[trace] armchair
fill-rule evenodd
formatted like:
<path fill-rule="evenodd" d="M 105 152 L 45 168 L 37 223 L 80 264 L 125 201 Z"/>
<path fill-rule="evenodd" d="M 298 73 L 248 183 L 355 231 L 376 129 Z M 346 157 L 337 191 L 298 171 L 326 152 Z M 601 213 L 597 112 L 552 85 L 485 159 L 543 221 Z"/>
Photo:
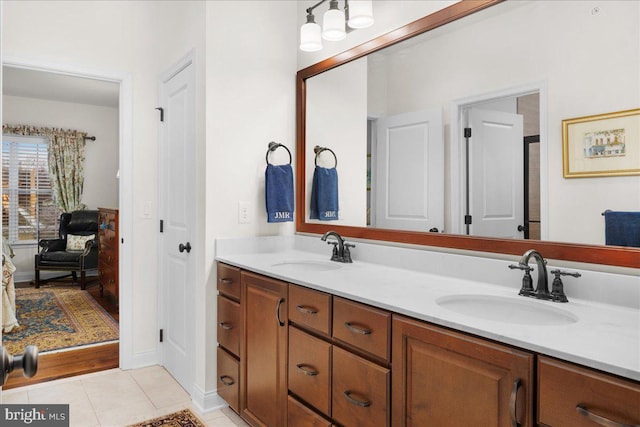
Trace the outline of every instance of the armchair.
<path fill-rule="evenodd" d="M 42 249 L 35 257 L 35 287 L 39 288 L 41 283 L 45 282 L 40 279 L 40 271 L 46 270 L 63 271 L 70 271 L 73 282 L 78 282 L 77 273 L 80 272 L 80 285 L 82 290 L 86 290 L 86 271 L 98 269 L 98 210 L 83 210 L 60 214 L 59 239 L 41 239 L 39 245 Z"/>

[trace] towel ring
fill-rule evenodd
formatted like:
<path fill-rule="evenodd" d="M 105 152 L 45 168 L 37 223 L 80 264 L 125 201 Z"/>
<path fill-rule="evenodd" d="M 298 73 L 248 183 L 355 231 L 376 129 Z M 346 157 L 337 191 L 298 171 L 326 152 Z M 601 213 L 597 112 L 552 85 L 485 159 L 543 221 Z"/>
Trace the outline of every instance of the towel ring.
<path fill-rule="evenodd" d="M 326 151 L 330 151 L 333 155 L 335 160 L 335 164 L 334 168 L 337 168 L 337 157 L 334 151 L 330 149 L 325 147 L 315 146 L 314 149 L 315 157 L 314 162 L 316 167 L 317 165 L 317 159 L 321 152 Z"/>
<path fill-rule="evenodd" d="M 271 141 L 268 145 L 268 149 L 266 153 L 265 159 L 267 164 L 269 164 L 269 153 L 276 150 L 277 148 L 282 147 L 288 152 L 289 158 L 289 164 L 293 163 L 292 162 L 292 155 L 290 151 L 285 145 Z"/>

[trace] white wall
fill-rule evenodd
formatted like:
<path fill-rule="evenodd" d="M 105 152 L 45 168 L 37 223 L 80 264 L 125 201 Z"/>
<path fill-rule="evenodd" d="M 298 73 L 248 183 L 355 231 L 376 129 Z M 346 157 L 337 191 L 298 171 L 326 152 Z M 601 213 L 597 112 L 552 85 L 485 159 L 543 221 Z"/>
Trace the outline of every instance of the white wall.
<path fill-rule="evenodd" d="M 267 223 L 264 186 L 265 158 L 269 141 L 276 141 L 288 147 L 294 156 L 293 166 L 295 171 L 295 81 L 297 46 L 296 35 L 296 1 L 215 1 L 206 3 L 206 132 L 207 136 L 206 165 L 206 264 L 208 279 L 205 294 L 197 298 L 209 308 L 216 308 L 216 280 L 214 239 L 220 237 L 232 237 L 289 234 L 294 234 L 294 223 Z M 201 339 L 197 341 L 206 345 L 203 351 L 198 351 L 198 357 L 204 357 L 207 365 L 205 390 L 216 389 L 215 355 L 216 335 L 216 309 L 208 310 L 200 331 Z M 250 202 L 250 223 L 238 224 L 238 201 Z M 269 156 L 275 164 L 289 160 L 286 151 L 281 148 Z"/>
<path fill-rule="evenodd" d="M 118 182 L 116 176 L 118 168 L 118 110 L 114 108 L 4 95 L 2 99 L 3 113 L 3 122 L 12 125 L 24 124 L 40 127 L 52 127 L 85 131 L 89 135 L 96 136 L 96 141 L 87 140 L 85 156 L 85 176 L 83 196 L 82 200 L 90 210 L 100 207 L 118 207 Z M 16 282 L 34 280 L 34 256 L 38 249 L 34 246 L 17 246 L 13 248 L 16 255 L 13 261 L 17 269 L 15 276 Z"/>

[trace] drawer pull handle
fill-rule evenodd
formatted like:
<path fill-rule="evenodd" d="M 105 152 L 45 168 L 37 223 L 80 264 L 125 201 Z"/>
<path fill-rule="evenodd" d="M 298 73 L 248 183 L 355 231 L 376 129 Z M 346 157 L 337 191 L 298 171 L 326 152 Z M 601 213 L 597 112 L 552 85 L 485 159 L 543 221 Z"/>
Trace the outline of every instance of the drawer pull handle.
<path fill-rule="evenodd" d="M 576 407 L 577 412 L 586 417 L 590 420 L 599 425 L 607 427 L 638 427 L 638 425 L 630 424 L 626 424 L 620 423 L 613 421 L 589 411 L 583 404 L 578 404 Z"/>
<path fill-rule="evenodd" d="M 361 401 L 353 398 L 352 396 L 351 398 L 351 391 L 344 391 L 343 393 L 346 399 L 351 403 L 358 406 L 363 407 L 369 407 L 371 404 L 371 402 L 364 400 L 366 401 Z"/>
<path fill-rule="evenodd" d="M 220 277 L 219 282 L 223 284 L 229 285 L 233 284 L 233 280 L 231 279 L 225 278 L 221 278 Z"/>
<path fill-rule="evenodd" d="M 281 305 L 284 301 L 283 297 L 282 299 L 281 297 L 278 301 L 276 308 L 276 318 L 279 325 L 280 327 L 285 326 L 285 323 L 281 321 L 280 316 L 280 309 Z"/>
<path fill-rule="evenodd" d="M 355 326 L 350 322 L 345 322 L 344 325 L 351 331 L 355 333 L 364 335 L 368 335 L 372 333 L 373 332 L 369 329 L 360 328 Z"/>
<path fill-rule="evenodd" d="M 514 381 L 509 403 L 511 420 L 512 424 L 512 427 L 521 427 L 521 424 L 517 420 L 517 394 L 522 382 L 520 378 L 518 378 Z"/>
<path fill-rule="evenodd" d="M 235 383 L 232 377 L 225 375 L 221 376 L 219 378 L 222 383 L 227 386 L 231 386 L 231 385 L 235 384 Z"/>
<path fill-rule="evenodd" d="M 297 364 L 296 366 L 298 370 L 302 371 L 305 375 L 312 376 L 316 376 L 320 373 L 318 371 L 314 370 L 309 366 L 304 364 Z"/>
<path fill-rule="evenodd" d="M 297 305 L 296 308 L 299 311 L 305 314 L 308 314 L 313 315 L 318 313 L 318 311 L 312 308 L 300 305 Z"/>
<path fill-rule="evenodd" d="M 219 325 L 222 329 L 226 330 L 230 330 L 233 329 L 233 325 L 229 323 L 224 322 L 220 322 Z"/>

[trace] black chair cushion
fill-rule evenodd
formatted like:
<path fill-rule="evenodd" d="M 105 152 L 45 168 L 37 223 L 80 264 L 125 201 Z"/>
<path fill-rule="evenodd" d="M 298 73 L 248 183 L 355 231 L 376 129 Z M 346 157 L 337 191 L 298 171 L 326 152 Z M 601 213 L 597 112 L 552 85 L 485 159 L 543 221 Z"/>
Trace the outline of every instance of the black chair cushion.
<path fill-rule="evenodd" d="M 62 239 L 66 239 L 67 234 L 86 235 L 97 233 L 99 227 L 98 224 L 99 219 L 97 210 L 85 210 L 81 211 L 75 211 L 71 213 L 66 213 L 61 216 L 60 225 L 60 236 Z"/>

